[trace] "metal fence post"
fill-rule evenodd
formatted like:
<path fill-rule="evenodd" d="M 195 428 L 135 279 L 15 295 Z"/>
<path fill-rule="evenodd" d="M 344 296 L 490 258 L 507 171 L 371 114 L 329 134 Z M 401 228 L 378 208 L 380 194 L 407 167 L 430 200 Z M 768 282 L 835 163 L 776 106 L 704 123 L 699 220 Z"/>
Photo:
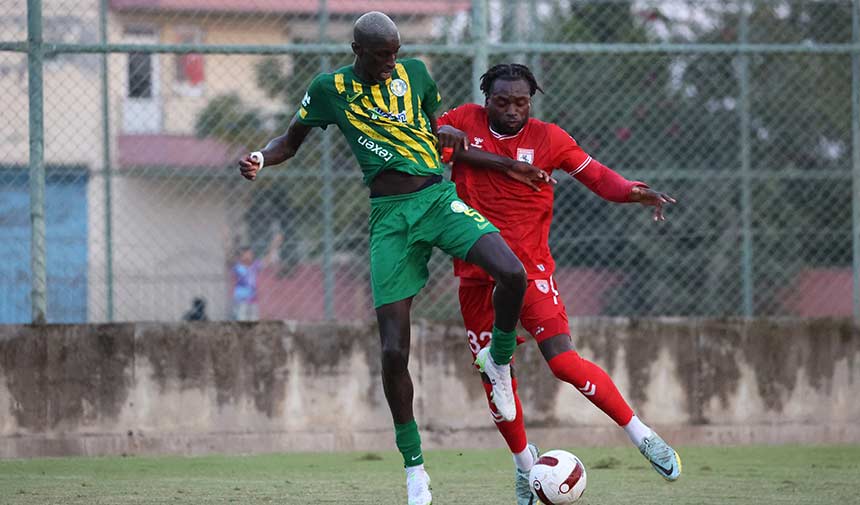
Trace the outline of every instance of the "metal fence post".
<path fill-rule="evenodd" d="M 484 102 L 483 95 L 480 89 L 480 77 L 487 69 L 489 60 L 488 51 L 488 28 L 486 0 L 473 0 L 472 33 L 473 45 L 474 49 L 472 73 L 473 93 L 473 101 L 480 104 Z"/>
<path fill-rule="evenodd" d="M 542 39 L 541 32 L 541 23 L 538 15 L 537 0 L 529 0 L 528 5 L 528 12 L 530 12 L 529 21 L 528 44 L 533 45 L 539 43 Z M 528 59 L 528 64 L 538 83 L 541 83 L 542 71 L 541 67 L 542 61 L 540 53 L 532 53 Z M 535 100 L 534 97 L 532 101 L 531 114 L 534 117 L 541 118 L 542 107 L 541 106 L 542 99 Z"/>
<path fill-rule="evenodd" d="M 323 228 L 323 255 L 322 260 L 324 299 L 324 316 L 326 320 L 335 320 L 334 298 L 335 286 L 335 275 L 333 262 L 334 250 L 334 190 L 333 186 L 332 129 L 324 130 L 321 146 L 322 180 Z M 326 43 L 329 18 L 329 14 L 327 0 L 320 0 L 319 29 L 319 35 L 320 43 Z M 328 53 L 321 56 L 321 72 L 331 72 L 331 58 Z"/>
<path fill-rule="evenodd" d="M 108 64 L 109 54 L 105 52 L 101 54 L 102 90 L 103 164 L 105 207 L 104 215 L 105 225 L 105 253 L 106 295 L 106 320 L 112 323 L 114 314 L 113 285 L 112 207 L 112 185 L 110 124 L 109 109 L 109 81 Z M 107 44 L 107 0 L 100 0 L 99 11 L 100 31 L 99 36 L 102 44 Z"/>
<path fill-rule="evenodd" d="M 742 259 L 743 316 L 750 318 L 754 316 L 753 249 L 752 224 L 752 207 L 750 125 L 749 78 L 749 58 L 746 52 L 742 52 L 739 57 L 740 145 L 741 182 Z M 748 10 L 749 4 L 747 0 L 743 0 L 740 5 L 740 13 L 739 40 L 741 47 L 745 49 L 748 43 Z"/>
<path fill-rule="evenodd" d="M 42 324 L 46 322 L 47 297 L 45 204 L 44 128 L 43 77 L 43 63 L 44 53 L 42 29 L 42 0 L 28 0 L 28 43 L 27 47 L 29 100 L 29 172 L 31 239 L 31 323 Z"/>
<path fill-rule="evenodd" d="M 860 49 L 858 45 L 860 41 L 860 0 L 853 0 L 852 19 L 852 39 L 854 46 L 852 54 L 852 154 L 853 166 L 852 205 L 853 279 L 853 313 L 855 321 L 860 322 L 860 195 L 860 154 Z"/>

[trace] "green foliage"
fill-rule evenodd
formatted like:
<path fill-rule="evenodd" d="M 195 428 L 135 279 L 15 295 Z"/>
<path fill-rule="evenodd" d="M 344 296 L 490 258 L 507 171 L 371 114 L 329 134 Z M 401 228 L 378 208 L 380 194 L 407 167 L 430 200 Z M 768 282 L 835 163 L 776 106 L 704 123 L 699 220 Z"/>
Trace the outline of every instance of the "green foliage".
<path fill-rule="evenodd" d="M 233 145 L 242 146 L 252 146 L 258 144 L 260 139 L 266 135 L 268 131 L 263 128 L 264 120 L 259 111 L 246 106 L 235 93 L 217 96 L 201 111 L 196 120 L 195 131 L 199 137 L 213 137 Z"/>
<path fill-rule="evenodd" d="M 627 281 L 610 292 L 606 312 L 615 315 L 716 315 L 741 313 L 741 182 L 739 177 L 741 146 L 740 56 L 736 53 L 661 54 L 645 52 L 630 54 L 543 56 L 539 70 L 546 96 L 541 98 L 542 118 L 561 124 L 592 156 L 633 179 L 638 172 L 650 173 L 647 183 L 678 198 L 681 204 L 668 208 L 668 222 L 657 226 L 646 221 L 648 211 L 606 204 L 574 184 L 559 185 L 552 246 L 560 265 L 601 267 L 623 272 Z M 848 55 L 798 54 L 751 54 L 746 57 L 749 75 L 750 172 L 777 171 L 847 173 L 850 151 L 850 70 Z M 836 180 L 805 181 L 788 177 L 751 178 L 753 233 L 753 265 L 757 314 L 781 314 L 786 282 L 807 267 L 844 266 L 850 263 L 850 191 Z M 646 16 L 638 15 L 632 2 L 559 5 L 543 30 L 551 41 L 636 43 L 659 42 L 648 23 L 668 17 L 657 10 Z M 749 19 L 750 42 L 846 42 L 850 40 L 849 4 L 807 3 L 757 4 Z M 713 9 L 708 30 L 693 30 L 688 42 L 738 43 L 739 14 L 731 9 Z M 836 212 L 823 212 L 820 201 L 839 202 Z"/>

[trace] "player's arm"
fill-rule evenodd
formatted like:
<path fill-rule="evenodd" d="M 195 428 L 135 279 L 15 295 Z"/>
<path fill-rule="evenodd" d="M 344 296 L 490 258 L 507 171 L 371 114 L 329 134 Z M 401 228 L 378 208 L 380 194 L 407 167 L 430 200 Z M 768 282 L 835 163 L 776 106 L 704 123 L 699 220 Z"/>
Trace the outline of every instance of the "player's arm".
<path fill-rule="evenodd" d="M 664 221 L 663 204 L 676 203 L 675 199 L 664 193 L 655 191 L 643 182 L 628 180 L 618 173 L 589 156 L 585 154 L 586 158 L 579 163 L 576 168 L 570 169 L 571 165 L 566 163 L 565 170 L 576 179 L 597 195 L 609 201 L 620 203 L 637 202 L 643 205 L 654 207 L 654 221 Z"/>
<path fill-rule="evenodd" d="M 455 154 L 453 158 L 453 162 L 460 162 L 468 164 L 474 167 L 498 171 L 529 186 L 536 191 L 540 191 L 539 183 L 555 184 L 556 180 L 543 170 L 526 162 L 516 160 L 480 149 L 468 149 Z"/>
<path fill-rule="evenodd" d="M 263 166 L 270 166 L 282 163 L 295 155 L 310 131 L 312 127 L 301 123 L 296 115 L 292 120 L 286 132 L 282 135 L 274 138 L 261 150 L 247 155 L 239 161 L 240 171 L 243 177 L 249 180 L 254 180 Z"/>
<path fill-rule="evenodd" d="M 553 184 L 557 181 L 544 171 L 528 163 L 515 160 L 479 149 L 469 149 L 468 137 L 465 132 L 455 127 L 452 123 L 455 119 L 450 112 L 443 115 L 438 122 L 435 117 L 430 120 L 439 141 L 439 148 L 443 162 L 452 161 L 466 163 L 474 167 L 499 171 L 529 186 L 536 191 L 540 191 L 537 182 L 544 182 Z M 436 126 L 441 122 L 441 126 Z"/>
<path fill-rule="evenodd" d="M 654 221 L 664 221 L 663 204 L 676 203 L 675 199 L 664 193 L 654 191 L 644 182 L 628 180 L 613 170 L 594 159 L 584 151 L 569 134 L 556 125 L 550 125 L 550 140 L 555 157 L 556 166 L 563 169 L 597 195 L 607 200 L 619 203 L 638 202 L 644 205 L 654 207 Z"/>
<path fill-rule="evenodd" d="M 334 114 L 328 94 L 333 87 L 333 74 L 319 74 L 313 79 L 306 92 L 296 113 L 284 134 L 269 141 L 265 148 L 247 155 L 239 161 L 240 171 L 245 179 L 254 180 L 258 172 L 265 166 L 276 165 L 289 159 L 295 155 L 310 131 L 314 127 L 325 128 L 334 122 Z"/>

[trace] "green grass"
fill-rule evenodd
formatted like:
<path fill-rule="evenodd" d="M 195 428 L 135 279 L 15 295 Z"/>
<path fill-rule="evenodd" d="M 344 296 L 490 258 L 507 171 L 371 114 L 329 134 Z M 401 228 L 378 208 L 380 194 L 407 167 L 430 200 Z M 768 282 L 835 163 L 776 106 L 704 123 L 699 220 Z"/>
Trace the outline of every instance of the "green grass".
<path fill-rule="evenodd" d="M 195 504 L 405 504 L 405 481 L 399 455 L 393 452 L 376 453 L 292 454 L 182 458 L 177 457 L 75 458 L 0 461 L 0 504 L 18 505 L 81 504 Z M 768 447 L 681 447 L 684 469 L 682 479 L 672 484 L 663 481 L 633 448 L 589 448 L 575 449 L 587 467 L 588 489 L 580 503 L 592 505 L 701 504 L 794 504 L 839 505 L 860 503 L 860 446 L 814 447 L 776 446 Z M 460 451 L 426 451 L 426 466 L 433 480 L 434 504 L 513 504 L 513 464 L 505 450 L 464 450 Z"/>

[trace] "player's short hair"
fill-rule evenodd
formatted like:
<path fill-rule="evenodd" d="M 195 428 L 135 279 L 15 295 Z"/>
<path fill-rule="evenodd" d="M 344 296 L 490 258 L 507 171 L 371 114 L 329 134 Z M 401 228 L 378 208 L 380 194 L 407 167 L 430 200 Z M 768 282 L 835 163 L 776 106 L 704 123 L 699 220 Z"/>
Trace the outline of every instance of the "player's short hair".
<path fill-rule="evenodd" d="M 489 98 L 494 82 L 499 79 L 511 81 L 523 79 L 529 84 L 530 90 L 530 95 L 534 96 L 537 91 L 544 92 L 537 82 L 535 77 L 529 68 L 525 65 L 514 63 L 505 63 L 493 66 L 487 72 L 481 76 L 480 89 L 484 93 L 485 97 Z"/>
<path fill-rule="evenodd" d="M 401 39 L 395 23 L 384 13 L 376 11 L 372 11 L 364 14 L 357 19 L 353 28 L 353 35 L 354 41 L 362 44 L 366 44 L 375 41 L 383 41 L 396 38 L 397 40 Z"/>

